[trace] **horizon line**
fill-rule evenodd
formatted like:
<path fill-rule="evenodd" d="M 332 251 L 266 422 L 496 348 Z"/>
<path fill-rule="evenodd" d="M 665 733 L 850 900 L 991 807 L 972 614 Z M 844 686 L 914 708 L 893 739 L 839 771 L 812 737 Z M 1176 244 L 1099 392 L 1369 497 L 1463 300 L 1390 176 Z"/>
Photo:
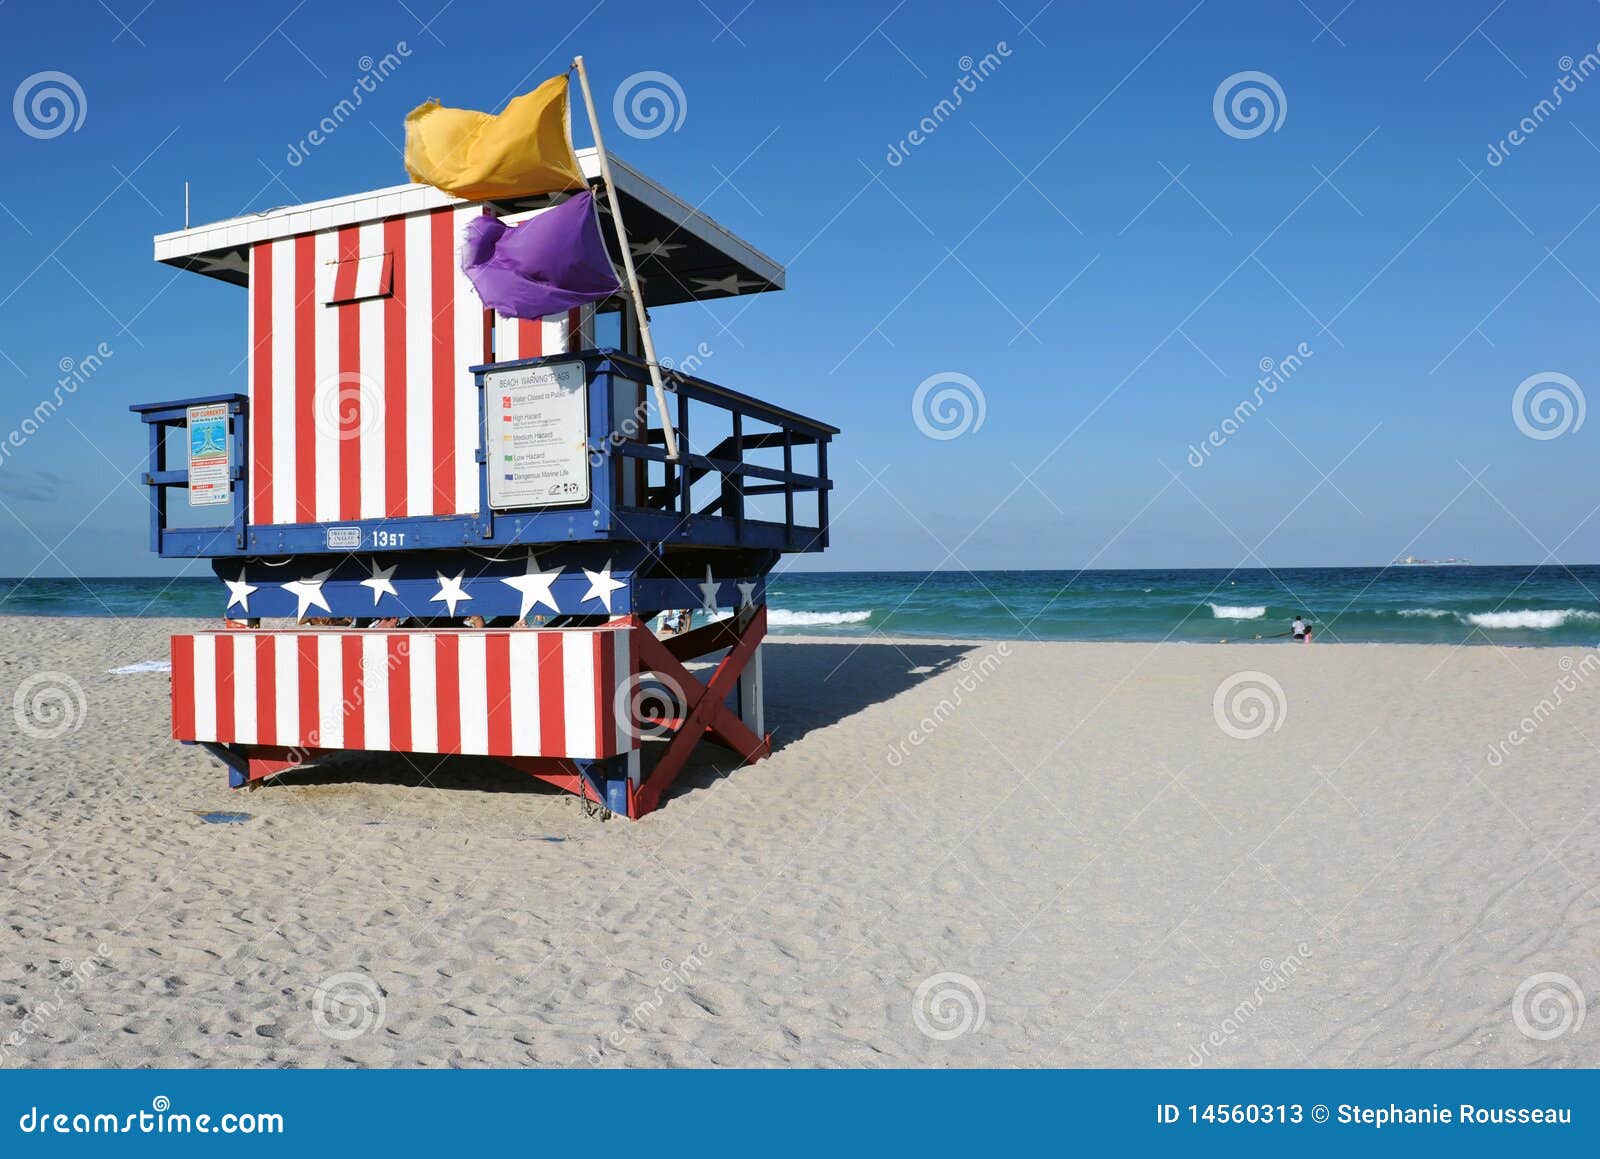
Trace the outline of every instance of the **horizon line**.
<path fill-rule="evenodd" d="M 1550 561 L 1541 563 L 1428 563 L 1346 564 L 1230 566 L 1154 566 L 1105 568 L 1065 566 L 1057 567 L 862 568 L 834 569 L 791 568 L 773 574 L 842 575 L 912 575 L 1006 573 L 1011 574 L 1074 572 L 1080 574 L 1158 572 L 1272 572 L 1282 571 L 1385 570 L 1435 567 L 1461 569 L 1512 568 L 1555 568 L 1596 567 L 1600 564 Z M 76 580 L 80 582 L 104 580 L 214 580 L 216 576 L 149 573 L 140 575 L 60 575 L 0 576 L 0 583 L 24 583 L 40 580 Z"/>

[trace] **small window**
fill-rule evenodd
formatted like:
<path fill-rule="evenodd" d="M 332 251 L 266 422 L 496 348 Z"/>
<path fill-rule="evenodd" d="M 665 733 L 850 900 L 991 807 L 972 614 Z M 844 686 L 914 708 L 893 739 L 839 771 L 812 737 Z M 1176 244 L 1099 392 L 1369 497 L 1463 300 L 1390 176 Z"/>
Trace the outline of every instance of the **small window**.
<path fill-rule="evenodd" d="M 620 310 L 613 308 L 611 309 L 597 309 L 595 316 L 595 337 L 594 344 L 596 348 L 608 348 L 623 349 L 621 314 Z"/>
<path fill-rule="evenodd" d="M 392 253 L 386 252 L 328 263 L 324 268 L 321 298 L 324 305 L 337 305 L 388 296 L 392 290 Z"/>

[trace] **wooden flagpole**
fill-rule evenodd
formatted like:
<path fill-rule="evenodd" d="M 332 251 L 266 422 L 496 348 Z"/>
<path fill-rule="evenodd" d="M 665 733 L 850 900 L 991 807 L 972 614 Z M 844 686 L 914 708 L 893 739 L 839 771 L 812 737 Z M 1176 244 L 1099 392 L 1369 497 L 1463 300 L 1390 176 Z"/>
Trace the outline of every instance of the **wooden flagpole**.
<path fill-rule="evenodd" d="M 599 165 L 622 255 L 630 298 L 633 303 L 648 368 L 662 422 L 662 427 L 668 461 L 675 461 L 679 459 L 678 443 L 652 338 L 645 306 L 635 270 L 631 248 L 624 224 L 620 202 L 613 181 L 606 151 L 582 56 L 578 55 L 574 60 L 593 134 Z"/>

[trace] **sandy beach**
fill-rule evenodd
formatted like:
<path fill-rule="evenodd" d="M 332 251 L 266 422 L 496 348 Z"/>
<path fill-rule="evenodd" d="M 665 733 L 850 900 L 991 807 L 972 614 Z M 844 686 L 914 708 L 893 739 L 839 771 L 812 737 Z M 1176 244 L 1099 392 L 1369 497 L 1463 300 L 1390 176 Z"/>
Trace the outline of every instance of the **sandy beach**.
<path fill-rule="evenodd" d="M 482 760 L 359 757 L 250 792 L 232 792 L 211 756 L 168 739 L 168 676 L 107 670 L 164 657 L 177 621 L 0 619 L 0 768 L 5 817 L 0 866 L 7 924 L 0 941 L 0 1046 L 5 1066 L 618 1066 L 1445 1066 L 1600 1065 L 1600 1023 L 1581 1024 L 1569 984 L 1600 993 L 1599 662 L 1582 649 L 776 640 L 767 646 L 772 759 L 734 772 L 707 748 L 659 812 L 638 823 L 589 817 L 578 800 Z M 207 824 L 199 812 L 248 812 L 241 823 Z"/>

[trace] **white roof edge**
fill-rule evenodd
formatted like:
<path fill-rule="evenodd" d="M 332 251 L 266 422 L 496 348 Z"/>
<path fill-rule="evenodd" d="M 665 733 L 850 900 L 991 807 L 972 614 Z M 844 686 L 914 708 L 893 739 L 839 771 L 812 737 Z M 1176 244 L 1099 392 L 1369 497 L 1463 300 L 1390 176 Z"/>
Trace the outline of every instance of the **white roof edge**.
<path fill-rule="evenodd" d="M 164 262 L 233 248 L 260 241 L 468 202 L 428 185 L 403 184 L 292 206 L 284 206 L 154 236 L 154 258 Z M 782 265 L 614 155 L 610 156 L 614 177 L 620 191 L 700 236 L 776 287 L 783 288 L 785 273 Z M 584 175 L 591 180 L 599 177 L 598 154 L 591 148 L 576 151 Z"/>

